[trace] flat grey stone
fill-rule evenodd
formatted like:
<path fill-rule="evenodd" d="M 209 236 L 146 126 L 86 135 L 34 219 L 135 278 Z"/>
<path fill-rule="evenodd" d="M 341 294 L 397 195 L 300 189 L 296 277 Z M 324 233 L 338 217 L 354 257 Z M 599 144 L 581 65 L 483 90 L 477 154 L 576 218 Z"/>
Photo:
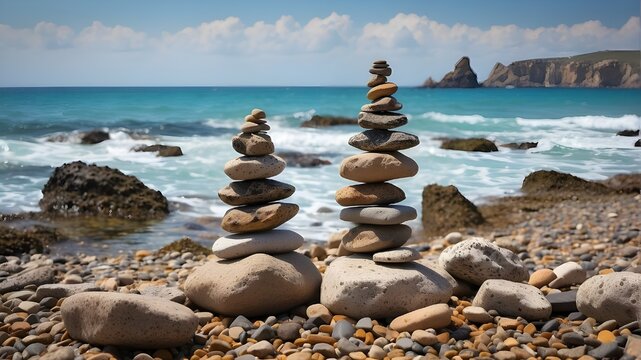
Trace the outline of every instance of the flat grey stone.
<path fill-rule="evenodd" d="M 553 312 L 571 313 L 577 311 L 576 300 L 577 293 L 576 289 L 571 291 L 568 291 L 556 293 L 551 293 L 546 295 L 546 299 L 551 303 Z"/>
<path fill-rule="evenodd" d="M 408 121 L 407 116 L 399 113 L 389 112 L 369 113 L 371 112 L 360 112 L 358 116 L 358 122 L 359 126 L 369 129 L 390 129 L 399 127 L 407 124 Z"/>
<path fill-rule="evenodd" d="M 4 281 L 0 282 L 0 294 L 23 289 L 28 285 L 41 285 L 54 282 L 54 269 L 50 266 L 42 266 L 38 268 L 26 270 L 10 276 Z"/>
<path fill-rule="evenodd" d="M 39 286 L 36 291 L 36 299 L 40 300 L 47 297 L 59 298 L 57 299 L 68 297 L 78 293 L 93 291 L 103 291 L 99 287 L 92 283 L 82 283 L 80 284 L 47 284 Z"/>
<path fill-rule="evenodd" d="M 353 325 L 349 322 L 345 320 L 340 320 L 334 324 L 333 330 L 331 336 L 337 340 L 344 338 L 348 339 L 353 336 L 356 330 Z"/>
<path fill-rule="evenodd" d="M 273 254 L 290 252 L 295 250 L 301 246 L 304 242 L 304 238 L 299 234 L 290 230 L 270 230 L 270 231 L 232 235 L 218 238 L 214 243 L 212 247 L 212 252 L 217 256 L 224 259 L 231 259 L 243 257 L 257 253 Z"/>
<path fill-rule="evenodd" d="M 421 258 L 420 253 L 416 249 L 407 247 L 403 247 L 399 248 L 386 251 L 374 253 L 372 258 L 374 262 L 381 263 L 407 263 Z"/>
<path fill-rule="evenodd" d="M 393 225 L 400 224 L 404 222 L 416 219 L 417 213 L 413 207 L 401 205 L 390 205 L 386 206 L 354 207 L 345 208 L 340 211 L 340 220 L 362 224 L 383 225 Z"/>
<path fill-rule="evenodd" d="M 367 130 L 351 137 L 348 141 L 349 145 L 364 151 L 395 151 L 407 149 L 417 146 L 420 142 L 419 138 L 412 134 L 398 131 L 376 130 Z"/>

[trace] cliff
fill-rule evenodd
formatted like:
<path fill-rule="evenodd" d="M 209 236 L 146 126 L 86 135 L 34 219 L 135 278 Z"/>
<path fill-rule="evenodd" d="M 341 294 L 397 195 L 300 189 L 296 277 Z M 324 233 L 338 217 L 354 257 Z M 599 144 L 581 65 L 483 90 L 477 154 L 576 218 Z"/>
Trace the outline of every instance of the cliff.
<path fill-rule="evenodd" d="M 456 64 L 454 70 L 446 74 L 440 82 L 436 82 L 430 77 L 424 82 L 423 87 L 438 88 L 474 88 L 481 87 L 477 80 L 477 75 L 472 69 L 470 63 L 470 59 L 464 55 Z"/>
<path fill-rule="evenodd" d="M 508 67 L 498 62 L 492 70 L 487 80 L 482 83 L 482 87 L 504 87 L 508 86 L 523 87 L 620 87 L 630 88 L 641 86 L 640 73 L 640 65 L 641 53 L 637 51 L 603 51 L 563 58 L 532 59 L 513 62 Z"/>

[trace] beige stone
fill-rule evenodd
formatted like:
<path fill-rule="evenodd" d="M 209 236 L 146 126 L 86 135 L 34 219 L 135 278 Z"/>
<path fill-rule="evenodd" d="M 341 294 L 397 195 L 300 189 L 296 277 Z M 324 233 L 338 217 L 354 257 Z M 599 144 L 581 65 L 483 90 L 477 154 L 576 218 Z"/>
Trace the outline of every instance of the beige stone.
<path fill-rule="evenodd" d="M 550 269 L 545 268 L 537 270 L 531 274 L 528 283 L 533 286 L 540 288 L 549 284 L 552 280 L 556 279 L 556 274 Z"/>
<path fill-rule="evenodd" d="M 401 332 L 406 331 L 410 332 L 421 329 L 426 329 L 430 328 L 437 329 L 445 327 L 449 325 L 451 321 L 452 311 L 447 304 L 435 304 L 419 309 L 413 311 L 395 318 L 390 324 L 391 329 Z"/>
<path fill-rule="evenodd" d="M 580 285 L 576 297 L 576 303 L 578 310 L 587 316 L 595 318 L 598 322 L 604 322 L 608 320 L 615 320 L 620 324 L 626 324 L 631 322 L 637 320 L 637 313 L 641 314 L 641 274 L 626 271 L 622 272 L 616 272 L 606 275 L 597 275 L 588 279 Z"/>
<path fill-rule="evenodd" d="M 264 180 L 250 180 L 233 182 L 218 191 L 218 195 L 221 200 L 227 204 L 232 206 L 249 205 L 264 203 L 280 200 L 290 197 L 295 191 L 295 186 L 274 180 L 266 179 Z"/>
<path fill-rule="evenodd" d="M 318 304 L 313 304 L 307 307 L 306 314 L 308 318 L 317 317 L 321 318 L 326 324 L 330 324 L 333 316 L 331 312 L 323 304 L 317 303 Z"/>
<path fill-rule="evenodd" d="M 262 119 L 259 119 L 251 115 L 248 115 L 243 119 L 247 122 L 249 122 L 257 124 L 265 124 L 267 121 L 261 118 Z"/>
<path fill-rule="evenodd" d="M 261 133 L 242 133 L 232 138 L 232 147 L 237 152 L 247 156 L 261 156 L 270 154 L 274 152 L 274 145 L 269 135 Z"/>
<path fill-rule="evenodd" d="M 62 319 L 69 334 L 74 339 L 97 345 L 109 345 L 136 348 L 168 348 L 182 345 L 191 341 L 198 325 L 198 319 L 190 309 L 183 305 L 167 300 L 156 297 L 112 292 L 86 292 L 73 295 L 65 299 L 61 307 Z"/>
<path fill-rule="evenodd" d="M 398 86 L 394 83 L 388 82 L 376 86 L 369 90 L 367 94 L 367 98 L 371 100 L 375 100 L 384 97 L 393 95 L 398 90 Z"/>
<path fill-rule="evenodd" d="M 393 152 L 381 153 L 367 152 L 345 158 L 342 162 L 340 168 L 340 176 L 350 180 L 369 183 L 383 182 L 389 180 L 415 176 L 418 172 L 418 166 L 415 161 L 399 152 Z"/>
<path fill-rule="evenodd" d="M 404 225 L 360 225 L 351 229 L 343 238 L 342 243 L 348 251 L 359 253 L 374 252 L 399 247 L 403 245 L 411 237 L 412 231 L 411 227 Z"/>
<path fill-rule="evenodd" d="M 328 237 L 327 244 L 327 248 L 330 249 L 338 249 L 341 243 L 343 236 L 350 230 L 348 229 L 342 229 L 338 231 L 333 233 Z"/>
<path fill-rule="evenodd" d="M 251 112 L 251 114 L 254 118 L 259 119 L 263 119 L 266 117 L 266 113 L 262 109 L 254 108 Z"/>
<path fill-rule="evenodd" d="M 256 133 L 260 131 L 268 131 L 270 130 L 270 126 L 265 123 L 260 124 L 252 122 L 244 122 L 240 129 L 243 133 Z"/>
<path fill-rule="evenodd" d="M 297 306 L 313 301 L 318 295 L 321 279 L 321 275 L 310 259 L 303 255 L 295 252 L 276 255 L 271 255 L 258 253 L 247 257 L 231 260 L 212 260 L 197 268 L 190 274 L 185 283 L 185 293 L 191 301 L 200 307 L 218 314 L 233 315 L 243 315 L 249 317 L 253 317 L 283 313 Z"/>
<path fill-rule="evenodd" d="M 449 282 L 439 274 L 431 269 L 416 262 L 384 265 L 377 264 L 367 256 L 359 255 L 351 255 L 336 259 L 329 265 L 324 274 L 321 290 L 321 303 L 334 313 L 346 315 L 354 319 L 369 317 L 376 319 L 392 318 L 429 305 L 447 302 L 452 294 L 452 288 Z"/>
<path fill-rule="evenodd" d="M 372 257 L 373 261 L 380 263 L 404 263 L 413 261 L 421 258 L 420 252 L 414 248 L 406 247 L 399 247 L 401 248 L 396 248 L 385 251 L 374 253 Z"/>
<path fill-rule="evenodd" d="M 567 262 L 560 265 L 553 270 L 553 271 L 556 276 L 556 278 L 547 285 L 552 288 L 561 288 L 576 284 L 580 284 L 586 280 L 587 275 L 586 270 L 581 267 L 582 266 L 575 262 Z"/>
<path fill-rule="evenodd" d="M 496 310 L 501 316 L 515 317 L 520 316 L 528 320 L 545 320 L 550 317 L 552 310 L 552 306 L 540 290 L 533 286 L 521 283 L 498 279 L 489 279 L 482 284 L 473 300 L 472 305 L 481 307 L 486 310 Z"/>
<path fill-rule="evenodd" d="M 361 111 L 366 112 L 371 112 L 396 111 L 402 109 L 402 104 L 397 101 L 393 96 L 389 96 L 378 99 L 370 104 L 366 104 L 361 107 Z"/>
<path fill-rule="evenodd" d="M 376 183 L 353 185 L 347 186 L 340 189 L 336 192 L 335 196 L 336 202 L 342 206 L 375 205 L 382 205 L 396 203 L 405 200 L 406 196 L 402 189 L 392 184 L 384 182 Z"/>
<path fill-rule="evenodd" d="M 224 215 L 220 226 L 226 231 L 233 233 L 244 233 L 262 231 L 273 229 L 283 224 L 292 218 L 298 213 L 299 209 L 298 205 L 289 203 L 272 203 L 264 205 L 251 205 L 238 207 L 230 209 Z"/>
<path fill-rule="evenodd" d="M 263 179 L 275 176 L 281 173 L 284 169 L 286 165 L 285 161 L 279 157 L 274 155 L 267 155 L 255 157 L 244 156 L 228 161 L 224 167 L 224 173 L 234 180 L 244 180 Z"/>

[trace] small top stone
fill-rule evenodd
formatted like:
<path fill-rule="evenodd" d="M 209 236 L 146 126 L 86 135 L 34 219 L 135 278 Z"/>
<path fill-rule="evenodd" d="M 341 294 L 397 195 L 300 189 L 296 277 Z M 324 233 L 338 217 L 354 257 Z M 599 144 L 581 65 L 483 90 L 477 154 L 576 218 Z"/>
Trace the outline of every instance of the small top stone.
<path fill-rule="evenodd" d="M 266 117 L 266 113 L 261 109 L 256 108 L 251 111 L 251 114 L 254 118 L 259 119 L 263 119 Z"/>
<path fill-rule="evenodd" d="M 372 63 L 375 64 L 387 64 L 387 61 L 385 60 L 376 60 Z"/>

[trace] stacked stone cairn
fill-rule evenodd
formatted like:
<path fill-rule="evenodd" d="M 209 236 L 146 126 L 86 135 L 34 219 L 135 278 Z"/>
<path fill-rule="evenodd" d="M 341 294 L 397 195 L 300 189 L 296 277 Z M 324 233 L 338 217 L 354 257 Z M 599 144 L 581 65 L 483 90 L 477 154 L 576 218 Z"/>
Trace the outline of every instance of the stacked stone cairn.
<path fill-rule="evenodd" d="M 344 159 L 340 167 L 340 177 L 362 183 L 341 188 L 336 193 L 336 200 L 341 206 L 349 206 L 341 211 L 340 219 L 358 224 L 343 236 L 341 244 L 342 252 L 355 254 L 336 259 L 326 270 L 321 289 L 321 303 L 336 313 L 344 314 L 356 318 L 367 316 L 380 318 L 393 317 L 429 305 L 447 301 L 452 291 L 451 285 L 442 276 L 416 261 L 421 256 L 414 248 L 402 247 L 411 237 L 412 228 L 402 223 L 417 218 L 416 210 L 410 206 L 391 205 L 405 200 L 405 194 L 401 189 L 387 181 L 400 178 L 412 177 L 418 173 L 418 166 L 415 161 L 398 151 L 418 146 L 419 140 L 417 136 L 403 132 L 390 130 L 405 125 L 408 121 L 405 115 L 395 112 L 403 107 L 392 95 L 398 90 L 397 84 L 386 81 L 392 70 L 385 60 L 375 61 L 370 71 L 372 77 L 368 83 L 370 89 L 366 96 L 372 102 L 361 107 L 358 124 L 366 130 L 350 138 L 349 144 L 365 152 Z"/>
<path fill-rule="evenodd" d="M 299 208 L 296 204 L 277 202 L 292 195 L 295 190 L 294 186 L 268 178 L 279 175 L 285 168 L 286 162 L 274 154 L 274 145 L 267 132 L 271 128 L 267 124 L 265 111 L 254 109 L 241 127 L 242 132 L 232 139 L 233 149 L 244 156 L 233 159 L 225 164 L 224 171 L 233 181 L 218 192 L 219 198 L 228 205 L 236 206 L 226 212 L 220 226 L 231 235 L 217 239 L 212 248 L 212 253 L 220 259 L 208 263 L 190 275 L 185 286 L 186 295 L 198 305 L 218 313 L 233 315 L 255 316 L 282 312 L 307 302 L 317 296 L 321 278 L 319 272 L 310 259 L 294 251 L 304 243 L 303 237 L 294 231 L 275 228 L 285 223 L 297 214 Z"/>

